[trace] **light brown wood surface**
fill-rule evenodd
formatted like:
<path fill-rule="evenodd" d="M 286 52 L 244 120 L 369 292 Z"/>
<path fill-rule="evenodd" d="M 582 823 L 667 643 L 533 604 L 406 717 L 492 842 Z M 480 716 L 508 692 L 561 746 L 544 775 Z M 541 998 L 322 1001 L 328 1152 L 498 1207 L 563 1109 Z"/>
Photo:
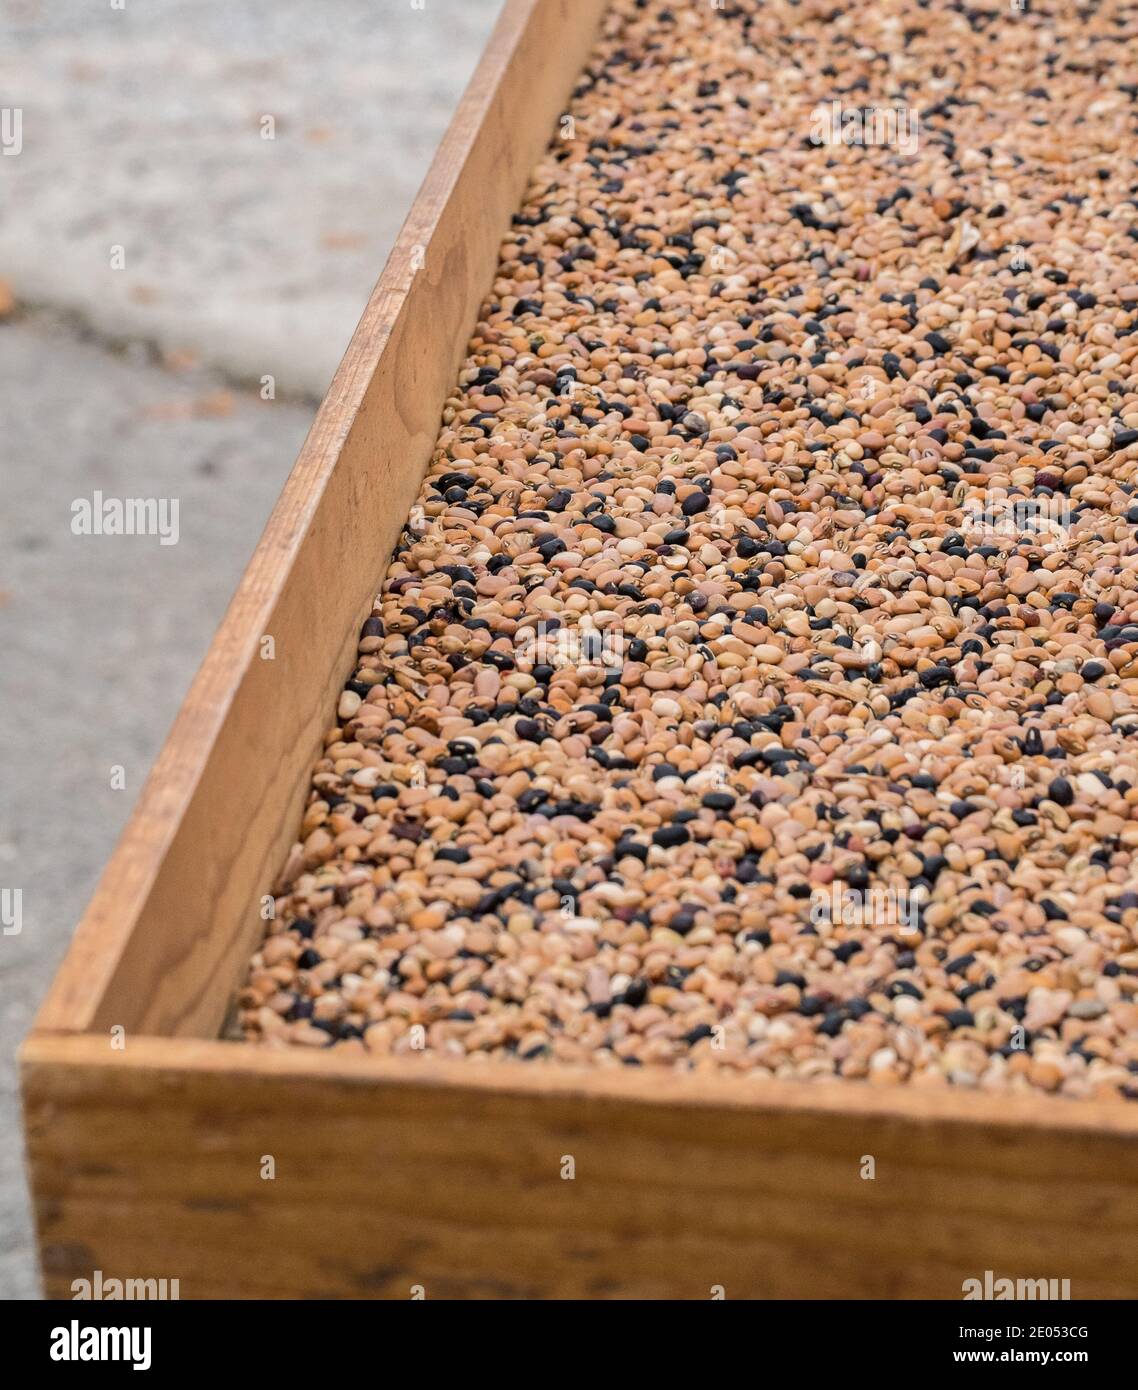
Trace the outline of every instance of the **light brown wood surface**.
<path fill-rule="evenodd" d="M 157 1034 L 214 1035 L 263 924 L 257 912 L 295 838 L 309 777 L 386 563 L 419 485 L 481 301 L 491 284 L 502 237 L 587 54 L 605 0 L 509 0 L 397 241 L 259 545 L 103 877 L 38 1021 L 39 1028 L 84 1030 L 116 1024 Z M 261 638 L 274 638 L 275 659 L 261 660 Z"/>
<path fill-rule="evenodd" d="M 950 1092 L 921 1094 L 857 1086 L 749 1085 L 690 1077 L 456 1062 L 387 1062 L 176 1040 L 135 1040 L 113 1055 L 105 1039 L 41 1038 L 28 1050 L 26 1083 L 29 1135 L 41 1202 L 41 1233 L 49 1290 L 61 1295 L 95 1267 L 118 1276 L 180 1277 L 183 1297 L 409 1297 L 417 1283 L 432 1297 L 708 1297 L 718 1283 L 730 1297 L 961 1297 L 962 1280 L 983 1275 L 1070 1278 L 1072 1297 L 1132 1297 L 1138 1290 L 1138 1177 L 1133 1159 L 1138 1119 L 1126 1106 L 1020 1102 Z M 874 1180 L 860 1177 L 866 1155 L 875 1159 Z M 260 1177 L 265 1155 L 275 1160 L 275 1178 Z M 566 1155 L 576 1164 L 572 1181 L 561 1176 Z"/>

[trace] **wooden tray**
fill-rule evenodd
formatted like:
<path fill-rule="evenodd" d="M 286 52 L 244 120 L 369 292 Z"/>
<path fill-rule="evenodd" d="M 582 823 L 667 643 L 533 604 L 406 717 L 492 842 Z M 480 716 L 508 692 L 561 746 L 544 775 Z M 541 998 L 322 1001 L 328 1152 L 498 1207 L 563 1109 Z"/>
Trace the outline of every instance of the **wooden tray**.
<path fill-rule="evenodd" d="M 960 1297 L 967 1278 L 1069 1278 L 1073 1297 L 1138 1295 L 1138 1110 L 1119 1105 L 870 1087 L 861 1083 L 796 1084 L 489 1062 L 355 1057 L 217 1041 L 226 1010 L 263 928 L 257 909 L 293 843 L 312 768 L 379 582 L 374 556 L 391 550 L 418 487 L 506 228 L 589 51 L 605 0 L 509 0 L 241 583 L 22 1052 L 26 1129 L 46 1291 L 67 1298 L 76 1278 L 179 1278 L 182 1297 L 322 1297 L 502 1296 L 793 1297 Z"/>

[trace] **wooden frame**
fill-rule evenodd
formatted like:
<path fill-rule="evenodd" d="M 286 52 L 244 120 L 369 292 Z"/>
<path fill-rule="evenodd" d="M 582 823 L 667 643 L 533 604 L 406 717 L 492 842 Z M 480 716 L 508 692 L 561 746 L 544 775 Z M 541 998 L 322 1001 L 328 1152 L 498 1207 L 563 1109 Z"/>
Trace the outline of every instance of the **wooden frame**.
<path fill-rule="evenodd" d="M 654 1073 L 279 1051 L 214 1040 L 262 926 L 256 910 L 292 844 L 314 760 L 388 555 L 415 494 L 508 220 L 586 58 L 605 0 L 510 0 L 398 240 L 266 530 L 22 1052 L 26 1128 L 46 1291 L 67 1298 L 72 1280 L 92 1275 L 179 1278 L 183 1297 L 306 1296 L 486 1296 L 709 1296 L 718 1285 L 731 1297 L 959 1297 L 966 1277 L 1070 1278 L 1073 1297 L 1138 1295 L 1138 1111 L 1124 1106 L 849 1084 L 808 1085 Z M 274 659 L 262 660 L 263 637 L 273 637 Z"/>

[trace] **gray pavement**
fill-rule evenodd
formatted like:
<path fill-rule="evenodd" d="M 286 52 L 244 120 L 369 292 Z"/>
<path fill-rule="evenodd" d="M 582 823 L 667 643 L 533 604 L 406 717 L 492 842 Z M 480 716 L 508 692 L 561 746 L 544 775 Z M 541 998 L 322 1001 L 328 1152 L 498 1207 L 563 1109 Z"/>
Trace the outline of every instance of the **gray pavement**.
<path fill-rule="evenodd" d="M 13 1056 L 269 513 L 396 232 L 499 8 L 499 0 L 379 1 L 234 0 L 223 6 L 172 0 L 125 0 L 124 10 L 82 0 L 0 0 L 0 109 L 22 111 L 21 153 L 0 158 L 0 273 L 21 309 L 0 323 L 0 732 L 0 919 L 11 920 L 12 890 L 21 890 L 22 930 L 0 937 L 0 1298 L 35 1297 L 38 1290 L 23 1176 Z M 160 535 L 75 535 L 73 504 L 102 495 L 177 500 L 178 543 L 163 546 Z M 276 400 L 246 386 L 273 375 Z M 275 140 L 260 139 L 264 115 L 275 117 Z M 124 269 L 110 265 L 114 245 L 125 249 Z"/>
<path fill-rule="evenodd" d="M 0 5 L 0 103 L 22 110 L 22 152 L 0 168 L 0 271 L 26 300 L 75 310 L 103 333 L 147 338 L 169 348 L 194 352 L 250 381 L 271 373 L 284 393 L 322 395 L 499 8 L 498 0 L 391 0 L 227 0 L 125 0 L 121 10 L 104 0 L 4 0 Z"/>

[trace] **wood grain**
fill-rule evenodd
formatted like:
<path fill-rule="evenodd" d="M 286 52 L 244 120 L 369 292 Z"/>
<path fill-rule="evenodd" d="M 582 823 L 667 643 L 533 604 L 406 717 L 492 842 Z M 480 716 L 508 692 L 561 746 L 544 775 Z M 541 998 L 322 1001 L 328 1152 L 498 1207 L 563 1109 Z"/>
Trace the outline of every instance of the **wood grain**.
<path fill-rule="evenodd" d="M 310 773 L 354 654 L 356 639 L 433 448 L 442 409 L 497 262 L 500 240 L 586 55 L 605 0 L 509 0 L 426 178 L 258 547 L 74 939 L 38 1021 L 40 1028 L 84 1030 L 118 1025 L 163 1035 L 214 1036 L 263 924 L 257 912 L 295 837 Z M 265 635 L 275 642 L 274 660 L 260 658 Z"/>
<path fill-rule="evenodd" d="M 991 1269 L 999 1276 L 1069 1278 L 1073 1298 L 1138 1295 L 1138 1118 L 1125 1106 L 1026 1101 L 838 1085 L 819 1087 L 499 1064 L 385 1062 L 182 1040 L 133 1040 L 113 1055 L 103 1039 L 42 1036 L 29 1043 L 24 1065 L 28 1128 L 48 1292 L 67 1297 L 71 1279 L 104 1273 L 181 1279 L 183 1297 L 408 1297 L 417 1283 L 432 1297 L 708 1298 L 717 1283 L 733 1298 L 960 1298 L 962 1281 Z M 260 1177 L 263 1155 L 275 1160 L 275 1179 Z M 865 1155 L 875 1158 L 875 1179 L 859 1176 Z M 572 1181 L 560 1176 L 566 1154 L 576 1163 Z"/>

